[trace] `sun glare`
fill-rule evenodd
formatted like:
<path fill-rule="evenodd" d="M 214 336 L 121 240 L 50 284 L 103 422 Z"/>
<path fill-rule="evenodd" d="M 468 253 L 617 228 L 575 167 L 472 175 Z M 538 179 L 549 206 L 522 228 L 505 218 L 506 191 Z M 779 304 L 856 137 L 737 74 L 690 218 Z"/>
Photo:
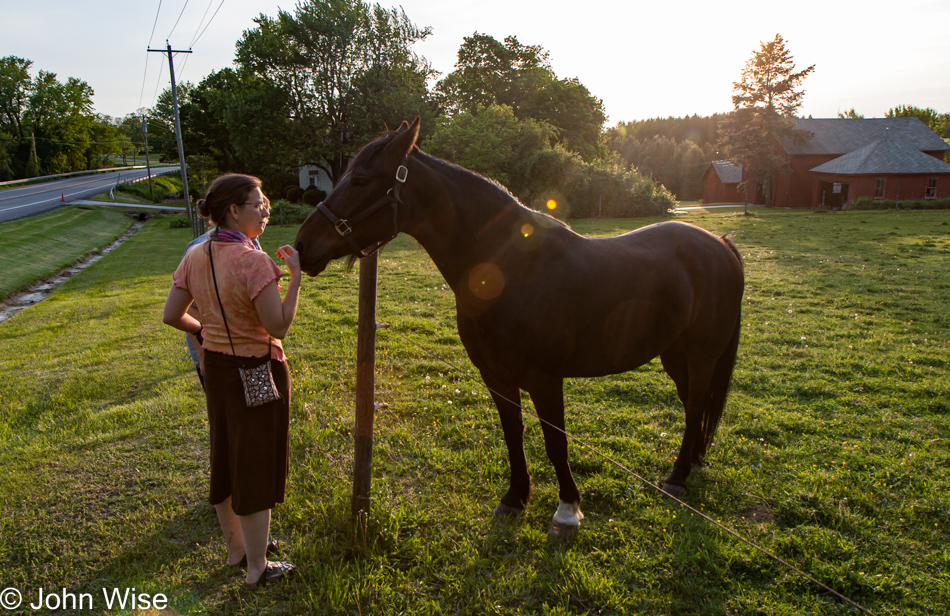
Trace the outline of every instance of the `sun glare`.
<path fill-rule="evenodd" d="M 555 210 L 557 207 L 557 202 L 553 199 L 549 199 L 546 204 L 547 208 L 550 210 Z"/>

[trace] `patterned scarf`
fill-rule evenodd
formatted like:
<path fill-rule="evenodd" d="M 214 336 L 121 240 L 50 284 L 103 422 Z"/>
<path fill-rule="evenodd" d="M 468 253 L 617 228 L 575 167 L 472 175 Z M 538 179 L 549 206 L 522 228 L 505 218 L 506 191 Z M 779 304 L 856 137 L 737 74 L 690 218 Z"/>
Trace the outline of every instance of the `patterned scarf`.
<path fill-rule="evenodd" d="M 213 237 L 213 241 L 216 241 L 230 243 L 242 243 L 252 249 L 258 249 L 247 236 L 240 232 L 224 228 L 219 227 Z"/>

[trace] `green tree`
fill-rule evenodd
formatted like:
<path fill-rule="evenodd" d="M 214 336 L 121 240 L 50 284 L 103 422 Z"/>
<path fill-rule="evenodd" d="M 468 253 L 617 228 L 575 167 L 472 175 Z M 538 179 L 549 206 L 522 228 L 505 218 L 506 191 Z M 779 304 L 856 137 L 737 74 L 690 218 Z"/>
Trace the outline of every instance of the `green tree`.
<path fill-rule="evenodd" d="M 426 151 L 489 177 L 503 184 L 517 194 L 523 194 L 528 187 L 526 182 L 531 159 L 540 151 L 550 149 L 552 132 L 549 126 L 531 119 L 518 120 L 510 107 L 493 105 L 488 107 L 478 106 L 471 112 L 456 114 L 447 122 L 437 127 L 431 137 L 424 142 L 423 146 Z"/>
<path fill-rule="evenodd" d="M 844 119 L 864 119 L 864 114 L 858 114 L 854 108 L 852 108 L 846 112 L 839 112 L 837 117 Z"/>
<path fill-rule="evenodd" d="M 59 173 L 101 166 L 106 156 L 121 152 L 120 138 L 108 118 L 94 114 L 92 102 L 93 90 L 86 82 L 72 76 L 62 83 L 54 73 L 40 70 L 34 79 L 29 76 L 32 61 L 12 56 L 0 58 L 0 131 L 5 138 L 0 153 L 0 177 L 31 177 L 44 173 Z"/>
<path fill-rule="evenodd" d="M 720 125 L 720 148 L 729 158 L 742 167 L 747 182 L 754 182 L 764 188 L 766 203 L 771 203 L 771 181 L 779 175 L 791 172 L 787 161 L 776 152 L 775 141 L 787 138 L 806 139 L 811 135 L 794 129 L 795 114 L 801 105 L 804 93 L 800 88 L 801 83 L 814 69 L 814 65 L 796 72 L 792 56 L 781 36 L 777 33 L 773 41 L 760 43 L 760 50 L 754 52 L 742 70 L 740 82 L 734 82 L 733 104 L 735 109 Z"/>
<path fill-rule="evenodd" d="M 548 124 L 532 119 L 518 119 L 510 107 L 495 105 L 458 113 L 436 128 L 432 136 L 423 143 L 424 150 L 483 174 L 507 186 L 511 192 L 529 206 L 561 217 L 626 216 L 665 213 L 674 203 L 672 196 L 662 186 L 634 171 L 624 170 L 616 161 L 598 159 L 589 163 L 557 142 L 552 146 L 554 131 Z M 552 211 L 545 205 L 550 201 L 557 205 Z"/>
<path fill-rule="evenodd" d="M 159 96 L 154 106 L 148 110 L 147 119 L 147 129 L 150 148 L 167 161 L 178 161 L 178 151 L 174 115 L 174 108 L 171 87 L 167 87 Z M 181 108 L 188 104 L 194 85 L 190 82 L 186 81 L 177 84 L 177 97 L 179 105 L 179 119 L 181 119 Z M 187 133 L 187 127 L 183 123 L 181 127 L 184 142 L 189 137 Z"/>
<path fill-rule="evenodd" d="M 228 68 L 211 74 L 189 93 L 188 101 L 180 110 L 182 124 L 187 128 L 184 146 L 188 154 L 205 154 L 213 159 L 213 167 L 220 171 L 249 173 L 259 176 L 267 187 L 284 187 L 287 174 L 301 163 L 291 138 L 292 132 L 288 92 L 255 75 Z"/>
<path fill-rule="evenodd" d="M 548 53 L 539 46 L 522 45 L 514 36 L 506 37 L 502 43 L 488 35 L 476 33 L 465 39 L 459 50 L 456 68 L 437 84 L 444 107 L 450 115 L 473 110 L 481 106 L 503 105 L 511 108 L 518 119 L 524 120 L 529 118 L 547 123 L 553 128 L 556 141 L 589 161 L 603 154 L 603 124 L 606 118 L 602 102 L 591 94 L 577 79 L 558 79 L 550 65 Z"/>
<path fill-rule="evenodd" d="M 94 133 L 99 129 L 100 119 L 94 115 L 92 102 L 93 90 L 86 82 L 73 77 L 67 78 L 65 83 L 58 82 L 56 74 L 41 70 L 33 81 L 24 114 L 24 126 L 28 125 L 35 138 L 41 173 L 60 173 L 85 169 L 88 161 L 88 150 L 94 145 Z"/>
<path fill-rule="evenodd" d="M 890 118 L 897 117 L 916 117 L 936 133 L 942 137 L 946 138 L 950 137 L 950 114 L 941 114 L 932 108 L 921 108 L 913 106 L 902 105 L 889 109 L 885 116 Z"/>
<path fill-rule="evenodd" d="M 26 138 L 22 125 L 22 117 L 26 107 L 32 85 L 29 70 L 32 65 L 32 61 L 12 56 L 0 58 L 0 128 L 3 128 L 20 139 Z"/>
<path fill-rule="evenodd" d="M 262 15 L 255 19 L 257 27 L 246 32 L 237 45 L 236 61 L 242 76 L 253 75 L 264 83 L 288 94 L 284 110 L 269 109 L 269 113 L 285 113 L 290 120 L 288 133 L 281 136 L 286 150 L 296 154 L 298 163 L 322 167 L 334 183 L 342 177 L 354 152 L 388 125 L 396 126 L 404 119 L 418 115 L 430 120 L 435 115 L 426 86 L 426 80 L 434 74 L 429 64 L 412 50 L 413 44 L 426 38 L 432 30 L 415 26 L 401 9 L 388 9 L 354 0 L 302 0 L 292 14 L 281 10 L 275 19 Z"/>
<path fill-rule="evenodd" d="M 712 143 L 707 142 L 705 150 L 688 138 L 680 141 L 666 135 L 675 134 L 697 134 L 691 131 L 648 130 L 646 131 L 628 132 L 622 124 L 611 131 L 608 141 L 609 146 L 624 164 L 626 169 L 640 172 L 660 183 L 675 194 L 677 198 L 690 200 L 700 198 L 702 194 L 701 178 L 703 171 L 713 158 L 715 151 Z M 638 139 L 635 134 L 643 134 L 646 138 Z"/>
<path fill-rule="evenodd" d="M 718 125 L 724 114 L 714 114 L 710 116 L 694 116 L 658 118 L 620 123 L 608 131 L 608 145 L 617 152 L 625 139 L 648 140 L 658 136 L 671 138 L 677 142 L 691 141 L 705 151 L 710 146 L 714 147 L 717 141 Z"/>

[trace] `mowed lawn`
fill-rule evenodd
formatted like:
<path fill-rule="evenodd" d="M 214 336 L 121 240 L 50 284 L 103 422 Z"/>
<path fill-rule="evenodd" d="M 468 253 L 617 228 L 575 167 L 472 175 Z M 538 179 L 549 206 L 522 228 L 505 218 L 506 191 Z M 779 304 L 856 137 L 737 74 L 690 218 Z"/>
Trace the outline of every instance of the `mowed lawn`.
<path fill-rule="evenodd" d="M 291 474 L 287 502 L 275 509 L 273 530 L 299 571 L 294 580 L 255 593 L 239 589 L 243 575 L 224 566 L 225 552 L 213 511 L 207 503 L 207 426 L 202 394 L 180 334 L 160 324 L 161 308 L 189 233 L 157 218 L 121 247 L 60 288 L 51 298 L 0 325 L 0 586 L 19 589 L 27 602 L 40 591 L 89 593 L 96 601 L 89 613 L 158 613 L 106 606 L 102 589 L 168 595 L 170 607 L 179 614 L 854 614 L 856 609 L 644 485 L 605 456 L 653 482 L 666 475 L 679 444 L 684 412 L 657 360 L 628 375 L 570 381 L 566 388 L 572 460 L 587 517 L 574 539 L 550 539 L 545 533 L 558 498 L 537 420 L 527 414 L 527 453 L 535 484 L 534 498 L 522 517 L 496 523 L 490 513 L 507 486 L 508 465 L 497 416 L 455 333 L 453 296 L 426 255 L 411 238 L 400 237 L 381 254 L 378 317 L 393 327 L 378 334 L 378 400 L 390 406 L 377 414 L 372 513 L 367 534 L 354 533 L 350 520 L 357 272 L 346 273 L 338 262 L 317 279 L 305 279 L 298 318 L 285 342 L 293 375 Z M 950 447 L 950 212 L 847 212 L 820 214 L 756 209 L 752 217 L 733 212 L 678 216 L 719 233 L 733 232 L 746 266 L 743 330 L 732 394 L 706 466 L 693 474 L 685 502 L 877 614 L 946 614 L 950 599 Z M 600 236 L 628 231 L 654 220 L 603 220 L 572 223 L 577 232 Z M 268 253 L 294 238 L 296 227 L 272 227 L 261 237 Z"/>
<path fill-rule="evenodd" d="M 132 220 L 122 212 L 105 208 L 85 206 L 69 206 L 48 214 L 5 223 L 0 226 L 0 300 L 42 278 L 51 276 L 91 253 L 107 245 L 118 237 L 132 225 Z"/>

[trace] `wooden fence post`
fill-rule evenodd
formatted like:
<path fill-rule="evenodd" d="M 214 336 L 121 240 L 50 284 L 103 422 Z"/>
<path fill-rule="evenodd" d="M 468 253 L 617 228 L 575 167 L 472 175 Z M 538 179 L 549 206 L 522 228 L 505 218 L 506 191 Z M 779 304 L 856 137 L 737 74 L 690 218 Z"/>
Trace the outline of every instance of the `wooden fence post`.
<path fill-rule="evenodd" d="M 358 311 L 357 370 L 356 376 L 354 473 L 351 511 L 355 521 L 364 523 L 370 512 L 373 442 L 373 426 L 375 406 L 375 350 L 378 253 L 374 253 L 360 259 Z"/>

